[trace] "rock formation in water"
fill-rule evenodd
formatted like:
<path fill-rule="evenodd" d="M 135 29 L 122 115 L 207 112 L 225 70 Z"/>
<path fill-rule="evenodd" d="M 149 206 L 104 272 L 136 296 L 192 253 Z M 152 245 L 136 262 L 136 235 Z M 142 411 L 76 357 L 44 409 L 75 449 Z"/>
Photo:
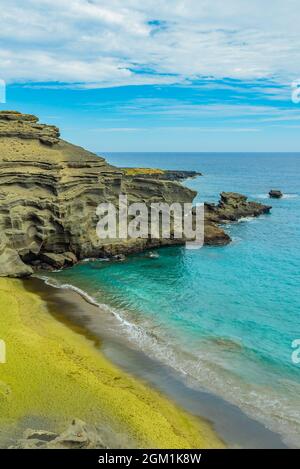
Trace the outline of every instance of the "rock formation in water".
<path fill-rule="evenodd" d="M 255 217 L 269 213 L 272 207 L 270 206 L 247 200 L 247 197 L 241 194 L 232 192 L 223 192 L 220 194 L 221 198 L 218 204 L 205 203 L 205 243 L 209 245 L 228 244 L 231 240 L 230 238 L 218 225 L 237 221 L 246 217 Z"/>
<path fill-rule="evenodd" d="M 233 222 L 245 217 L 256 217 L 270 212 L 271 206 L 266 205 L 256 202 L 247 200 L 247 197 L 241 194 L 232 192 L 222 192 L 220 201 L 217 205 L 206 203 L 206 218 L 212 222 L 219 223 L 224 223 Z"/>
<path fill-rule="evenodd" d="M 168 178 L 158 177 L 149 178 L 138 174 L 126 175 L 124 171 L 108 164 L 105 159 L 60 139 L 58 127 L 40 124 L 35 116 L 11 111 L 1 111 L 0 116 L 0 276 L 22 277 L 31 275 L 36 269 L 60 268 L 72 265 L 85 258 L 96 258 L 134 252 L 163 245 L 180 244 L 184 240 L 174 239 L 116 239 L 100 240 L 95 230 L 99 218 L 96 213 L 97 206 L 101 203 L 112 203 L 118 206 L 119 194 L 127 194 L 129 204 L 135 202 L 144 202 L 149 206 L 152 202 L 179 203 L 191 203 L 197 193 Z M 206 208 L 205 244 L 227 244 L 231 239 L 217 224 L 221 222 L 234 220 L 241 216 L 254 216 L 268 211 L 269 207 L 247 202 L 243 196 L 234 194 L 223 194 L 219 206 L 208 204 Z"/>
<path fill-rule="evenodd" d="M 272 198 L 281 198 L 283 197 L 283 193 L 279 190 L 274 190 L 274 189 L 269 191 L 269 197 Z"/>

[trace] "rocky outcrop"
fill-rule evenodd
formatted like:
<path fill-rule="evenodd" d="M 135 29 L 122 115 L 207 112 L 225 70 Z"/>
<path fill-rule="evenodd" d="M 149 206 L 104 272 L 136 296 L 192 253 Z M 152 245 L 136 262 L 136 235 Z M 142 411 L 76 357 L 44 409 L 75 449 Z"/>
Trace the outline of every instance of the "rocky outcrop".
<path fill-rule="evenodd" d="M 227 245 L 231 240 L 228 234 L 218 226 L 226 223 L 235 222 L 245 217 L 256 217 L 270 212 L 271 206 L 264 205 L 253 201 L 248 201 L 246 196 L 238 193 L 228 192 L 224 192 L 220 194 L 220 200 L 218 204 L 205 203 L 205 243 L 209 245 Z"/>
<path fill-rule="evenodd" d="M 224 246 L 230 243 L 231 239 L 229 235 L 221 228 L 215 223 L 211 222 L 207 219 L 205 222 L 205 230 L 204 243 L 205 245 L 214 246 Z"/>
<path fill-rule="evenodd" d="M 57 127 L 40 124 L 36 116 L 10 111 L 1 111 L 0 116 L 0 276 L 22 277 L 31 275 L 36 269 L 58 269 L 70 266 L 85 258 L 97 258 L 131 253 L 166 245 L 183 243 L 184 239 L 154 239 L 150 237 L 146 239 L 101 239 L 97 236 L 96 227 L 99 220 L 96 210 L 100 203 L 111 203 L 117 207 L 120 194 L 127 194 L 128 204 L 136 202 L 144 202 L 148 207 L 153 203 L 191 203 L 197 193 L 183 186 L 177 181 L 187 177 L 193 177 L 200 173 L 191 172 L 155 170 L 155 174 L 142 174 L 138 171 L 131 170 L 130 174 L 107 163 L 105 159 L 59 138 L 59 131 Z M 226 221 L 233 221 L 244 216 L 256 216 L 271 209 L 254 202 L 247 202 L 245 197 L 238 194 L 222 194 L 219 205 L 206 204 L 205 244 L 218 245 L 227 244 L 231 238 L 217 225 Z"/>
<path fill-rule="evenodd" d="M 222 192 L 220 195 L 220 201 L 217 205 L 206 203 L 205 209 L 206 219 L 212 222 L 220 224 L 237 221 L 242 218 L 247 217 L 256 217 L 263 214 L 269 213 L 271 209 L 271 206 L 252 201 L 248 201 L 246 196 L 238 193 L 228 192 Z"/>
<path fill-rule="evenodd" d="M 143 239 L 123 241 L 119 239 L 99 240 L 96 231 L 96 226 L 99 219 L 96 213 L 97 206 L 103 202 L 118 205 L 119 194 L 127 194 L 129 204 L 136 201 L 148 203 L 154 202 L 192 202 L 196 193 L 176 182 L 156 179 L 145 180 L 138 177 L 126 178 L 121 170 L 108 164 L 105 159 L 59 138 L 59 131 L 56 127 L 40 124 L 35 116 L 3 110 L 0 114 L 0 276 L 6 275 L 15 277 L 28 276 L 35 270 L 41 268 L 59 268 L 71 265 L 81 259 L 93 257 L 97 258 L 105 256 L 139 251 L 149 247 L 172 243 L 172 240 L 159 240 Z"/>
<path fill-rule="evenodd" d="M 108 447 L 103 442 L 98 429 L 92 425 L 88 425 L 84 422 L 78 419 L 74 419 L 67 429 L 60 434 L 44 430 L 36 430 L 28 429 L 24 432 L 23 436 L 15 445 L 10 447 L 10 449 L 103 449 Z"/>
<path fill-rule="evenodd" d="M 270 190 L 269 193 L 269 197 L 272 198 L 281 198 L 283 197 L 283 193 L 279 190 Z"/>
<path fill-rule="evenodd" d="M 14 137 L 24 139 L 38 139 L 42 143 L 46 145 L 53 145 L 59 142 L 59 135 L 60 137 L 59 129 L 55 126 L 39 124 L 36 116 L 28 114 L 24 114 L 14 111 L 2 111 L 0 114 L 0 137 Z"/>

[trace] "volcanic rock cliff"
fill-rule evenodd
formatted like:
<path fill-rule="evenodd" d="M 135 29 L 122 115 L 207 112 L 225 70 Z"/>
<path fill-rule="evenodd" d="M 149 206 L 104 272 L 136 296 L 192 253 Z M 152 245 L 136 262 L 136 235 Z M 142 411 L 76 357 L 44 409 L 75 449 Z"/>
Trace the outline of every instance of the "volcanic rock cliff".
<path fill-rule="evenodd" d="M 12 111 L 1 111 L 0 116 L 0 276 L 8 276 L 19 277 L 31 275 L 34 270 L 42 268 L 59 268 L 71 265 L 84 258 L 99 257 L 139 251 L 151 247 L 183 242 L 180 240 L 147 239 L 111 240 L 100 240 L 95 230 L 99 218 L 96 213 L 97 206 L 103 202 L 111 202 L 117 206 L 120 193 L 128 196 L 128 203 L 137 202 L 144 202 L 149 206 L 152 202 L 181 203 L 191 203 L 197 194 L 174 180 L 138 175 L 127 176 L 124 171 L 108 164 L 105 159 L 60 139 L 59 129 L 54 126 L 40 124 L 37 117 Z M 230 241 L 229 237 L 216 223 L 246 215 L 258 215 L 271 209 L 260 204 L 251 207 L 239 193 L 226 198 L 224 193 L 219 206 L 208 205 L 206 209 L 205 244 L 226 244 Z"/>
<path fill-rule="evenodd" d="M 194 192 L 176 182 L 155 180 L 142 181 L 138 178 L 125 178 L 122 171 L 108 164 L 103 158 L 59 138 L 59 131 L 57 127 L 39 124 L 35 116 L 9 111 L 1 111 L 0 116 L 0 276 L 29 276 L 35 268 L 51 266 L 56 267 L 73 264 L 80 259 L 140 250 L 149 245 L 158 245 L 160 241 L 143 240 L 104 242 L 99 240 L 96 233 L 96 225 L 99 220 L 95 210 L 100 202 L 118 203 L 118 196 L 122 193 L 127 195 L 129 203 L 136 201 L 155 202 L 191 202 L 195 196 Z"/>

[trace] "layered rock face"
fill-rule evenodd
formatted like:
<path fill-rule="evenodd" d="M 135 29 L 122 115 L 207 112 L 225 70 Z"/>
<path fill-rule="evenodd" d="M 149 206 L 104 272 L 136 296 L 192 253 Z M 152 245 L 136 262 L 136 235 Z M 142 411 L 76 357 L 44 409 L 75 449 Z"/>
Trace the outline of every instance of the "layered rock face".
<path fill-rule="evenodd" d="M 96 231 L 96 226 L 99 219 L 96 213 L 97 206 L 103 202 L 117 204 L 120 193 L 128 195 L 128 202 L 181 202 L 192 202 L 196 193 L 175 182 L 153 179 L 145 181 L 138 178 L 126 178 L 121 170 L 110 165 L 102 158 L 77 146 L 71 144 L 59 138 L 59 131 L 56 127 L 40 124 L 35 116 L 3 110 L 0 114 L 0 276 L 29 276 L 36 268 L 60 267 L 74 264 L 78 260 L 89 257 L 99 257 L 111 254 L 132 252 L 173 241 L 151 240 L 99 240 Z"/>
<path fill-rule="evenodd" d="M 38 139 L 40 142 L 50 146 L 59 142 L 59 135 L 60 137 L 59 129 L 55 126 L 39 124 L 36 116 L 28 114 L 22 114 L 12 111 L 2 111 L 0 114 L 0 137 L 15 137 L 23 139 Z"/>

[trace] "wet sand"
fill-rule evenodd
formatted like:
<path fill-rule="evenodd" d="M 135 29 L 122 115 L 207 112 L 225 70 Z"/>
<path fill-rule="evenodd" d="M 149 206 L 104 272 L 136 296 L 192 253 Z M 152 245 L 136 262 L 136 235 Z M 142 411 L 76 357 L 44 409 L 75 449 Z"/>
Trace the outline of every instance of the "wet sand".
<path fill-rule="evenodd" d="M 101 308 L 90 303 L 78 293 L 72 290 L 55 288 L 47 285 L 40 279 L 31 279 L 24 282 L 27 289 L 38 293 L 47 302 L 49 310 L 54 317 L 75 331 L 93 341 L 94 345 L 111 361 L 127 372 L 139 378 L 152 387 L 167 396 L 182 408 L 195 416 L 210 422 L 216 432 L 229 447 L 238 448 L 287 448 L 279 435 L 269 430 L 260 423 L 249 417 L 237 407 L 207 392 L 193 389 L 180 380 L 173 370 L 150 358 L 145 354 L 133 348 L 124 337 L 116 337 L 111 333 L 114 328 L 113 320 L 106 311 L 101 311 Z"/>

